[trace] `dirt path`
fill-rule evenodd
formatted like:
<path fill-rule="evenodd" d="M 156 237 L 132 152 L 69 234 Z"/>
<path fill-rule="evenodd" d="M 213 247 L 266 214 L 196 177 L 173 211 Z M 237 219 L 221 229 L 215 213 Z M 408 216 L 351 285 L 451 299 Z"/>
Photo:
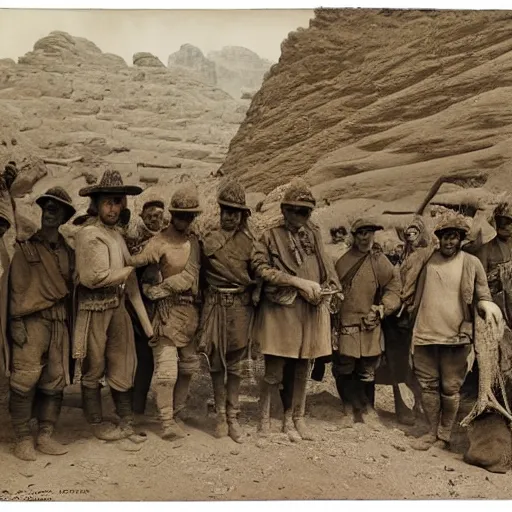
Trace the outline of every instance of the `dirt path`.
<path fill-rule="evenodd" d="M 245 425 L 248 435 L 246 442 L 241 446 L 228 439 L 218 440 L 212 437 L 214 422 L 206 404 L 212 390 L 207 377 L 202 375 L 195 381 L 188 437 L 181 442 L 168 443 L 158 438 L 158 422 L 150 417 L 144 426 L 149 436 L 139 452 L 126 452 L 114 443 L 104 443 L 93 438 L 85 424 L 76 387 L 67 392 L 58 434 L 60 440 L 69 444 L 69 454 L 59 457 L 40 455 L 36 462 L 20 462 L 12 454 L 12 435 L 6 414 L 1 414 L 0 449 L 1 470 L 0 499 L 33 500 L 208 500 L 271 499 L 349 499 L 512 498 L 512 482 L 509 475 L 498 475 L 464 464 L 461 453 L 449 453 L 436 449 L 426 452 L 414 452 L 408 445 L 408 435 L 421 433 L 425 426 L 405 427 L 395 424 L 389 388 L 378 388 L 377 393 L 378 408 L 386 428 L 379 433 L 359 424 L 351 428 L 338 428 L 340 413 L 332 382 L 312 383 L 308 405 L 309 420 L 319 440 L 292 445 L 279 430 L 280 421 L 277 410 L 273 425 L 274 435 L 262 441 L 256 434 L 257 400 L 249 391 L 243 396 L 241 422 Z M 105 409 L 112 415 L 112 403 L 105 389 Z M 460 446 L 465 442 L 459 434 Z M 5 412 L 5 393 L 2 408 Z"/>

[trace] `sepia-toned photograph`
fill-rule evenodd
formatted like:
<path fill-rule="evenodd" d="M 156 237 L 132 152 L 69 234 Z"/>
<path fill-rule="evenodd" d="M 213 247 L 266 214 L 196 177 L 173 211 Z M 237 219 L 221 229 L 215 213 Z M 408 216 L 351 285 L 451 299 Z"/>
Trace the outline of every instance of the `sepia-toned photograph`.
<path fill-rule="evenodd" d="M 363 8 L 206 10 L 11 9 L 0 9 L 0 501 L 160 502 L 286 500 L 509 500 L 512 494 L 512 11 Z"/>

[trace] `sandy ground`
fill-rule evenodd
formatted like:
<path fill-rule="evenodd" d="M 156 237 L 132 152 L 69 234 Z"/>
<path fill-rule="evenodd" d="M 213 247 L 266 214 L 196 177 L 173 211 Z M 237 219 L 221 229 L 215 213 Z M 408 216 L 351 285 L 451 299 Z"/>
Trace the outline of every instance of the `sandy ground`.
<path fill-rule="evenodd" d="M 151 417 L 155 405 L 149 404 L 150 414 L 143 426 L 149 438 L 138 452 L 126 452 L 116 443 L 106 443 L 93 438 L 83 418 L 78 389 L 73 386 L 67 391 L 57 437 L 69 446 L 69 453 L 58 458 L 40 454 L 36 462 L 21 462 L 12 455 L 12 436 L 3 392 L 0 432 L 0 500 L 234 500 L 319 499 L 387 499 L 512 498 L 512 481 L 508 475 L 499 475 L 465 464 L 462 460 L 465 438 L 459 430 L 454 435 L 456 454 L 434 449 L 428 452 L 416 452 L 409 447 L 409 436 L 422 434 L 427 426 L 403 427 L 395 421 L 390 387 L 377 387 L 377 406 L 385 429 L 379 433 L 362 424 L 340 429 L 339 402 L 330 374 L 321 383 L 311 382 L 308 403 L 309 422 L 319 440 L 293 444 L 280 432 L 279 404 L 276 399 L 272 436 L 263 440 L 257 437 L 256 426 L 258 407 L 254 380 L 243 388 L 241 422 L 246 429 L 247 437 L 244 445 L 237 444 L 228 438 L 218 440 L 213 437 L 214 419 L 208 401 L 211 395 L 211 385 L 205 372 L 194 380 L 187 431 L 189 435 L 184 441 L 168 442 L 160 439 L 158 421 Z M 104 389 L 104 406 L 108 417 L 113 418 L 112 404 L 108 390 Z"/>

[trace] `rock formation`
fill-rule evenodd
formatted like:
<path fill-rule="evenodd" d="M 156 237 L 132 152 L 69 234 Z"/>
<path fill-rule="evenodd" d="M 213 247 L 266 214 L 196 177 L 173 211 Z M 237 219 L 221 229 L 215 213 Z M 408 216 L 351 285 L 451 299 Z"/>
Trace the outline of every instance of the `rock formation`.
<path fill-rule="evenodd" d="M 155 181 L 166 200 L 174 184 L 187 174 L 197 181 L 208 180 L 222 162 L 231 139 L 245 116 L 247 102 L 234 100 L 228 94 L 193 77 L 189 70 L 167 69 L 153 54 L 141 53 L 134 55 L 135 66 L 130 67 L 119 57 L 104 53 L 92 42 L 61 32 L 53 32 L 35 43 L 34 50 L 19 58 L 18 63 L 5 59 L 0 62 L 0 170 L 10 160 L 16 161 L 23 172 L 16 189 L 18 210 L 39 222 L 38 211 L 33 202 L 35 196 L 56 183 L 65 187 L 75 199 L 79 208 L 85 208 L 87 200 L 78 198 L 78 190 L 99 176 L 107 165 L 119 170 L 129 182 L 144 180 L 142 187 L 153 190 Z"/>
<path fill-rule="evenodd" d="M 217 85 L 217 78 L 215 64 L 207 58 L 204 55 L 200 49 L 190 44 L 185 44 L 180 47 L 180 50 L 170 55 L 168 59 L 168 67 L 171 68 L 178 67 L 192 70 L 199 79 L 205 83 L 213 86 Z"/>
<path fill-rule="evenodd" d="M 219 52 L 210 52 L 206 58 L 200 49 L 190 44 L 183 44 L 179 51 L 170 55 L 168 61 L 168 68 L 177 68 L 191 70 L 197 78 L 205 83 L 216 86 L 227 92 L 234 98 L 250 99 L 251 94 L 244 89 L 255 92 L 261 85 L 264 75 L 272 65 L 270 61 L 261 58 L 255 53 L 243 47 L 225 47 Z"/>
<path fill-rule="evenodd" d="M 216 64 L 217 76 L 217 86 L 228 92 L 234 97 L 239 97 L 243 94 L 242 89 L 257 90 L 261 86 L 265 73 L 269 70 L 273 63 L 265 59 L 260 58 L 257 54 L 247 48 L 236 46 L 228 46 L 217 52 L 210 52 L 207 57 Z"/>
<path fill-rule="evenodd" d="M 149 67 L 166 67 L 157 57 L 150 53 L 146 52 L 139 52 L 133 55 L 133 62 L 134 66 Z"/>
<path fill-rule="evenodd" d="M 510 189 L 510 179 L 506 179 L 511 154 L 512 108 L 512 13 L 504 11 L 428 11 L 412 10 L 318 9 L 308 28 L 291 33 L 282 45 L 282 54 L 278 64 L 274 65 L 252 102 L 244 122 L 233 139 L 225 162 L 220 169 L 224 175 L 234 175 L 252 190 L 267 192 L 297 175 L 305 176 L 314 186 L 318 198 L 366 201 L 374 205 L 380 201 L 400 200 L 403 205 L 416 205 L 434 179 L 444 173 L 474 169 L 491 171 L 490 187 L 501 183 Z"/>

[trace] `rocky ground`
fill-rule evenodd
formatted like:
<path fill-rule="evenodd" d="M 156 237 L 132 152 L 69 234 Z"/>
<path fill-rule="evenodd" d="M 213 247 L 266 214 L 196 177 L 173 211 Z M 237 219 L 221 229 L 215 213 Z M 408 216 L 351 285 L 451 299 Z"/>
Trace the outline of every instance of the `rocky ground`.
<path fill-rule="evenodd" d="M 186 440 L 176 442 L 163 441 L 158 437 L 159 427 L 151 403 L 148 419 L 139 427 L 147 431 L 148 439 L 139 452 L 125 452 L 115 443 L 101 442 L 92 437 L 84 421 L 78 389 L 68 390 L 57 437 L 69 446 L 69 453 L 58 458 L 40 454 L 37 462 L 19 462 L 11 453 L 12 436 L 7 423 L 8 416 L 2 412 L 0 446 L 2 469 L 0 496 L 4 499 L 27 500 L 207 500 L 352 499 L 472 499 L 476 498 L 511 499 L 512 483 L 508 475 L 499 475 L 465 464 L 461 455 L 467 441 L 460 430 L 454 434 L 455 454 L 436 449 L 427 452 L 416 452 L 409 447 L 409 439 L 426 431 L 423 422 L 414 427 L 404 427 L 395 422 L 390 387 L 377 387 L 377 405 L 384 427 L 382 431 L 374 431 L 361 424 L 341 429 L 339 403 L 332 380 L 327 376 L 324 383 L 310 383 L 307 413 L 317 440 L 293 444 L 280 431 L 280 414 L 277 396 L 274 404 L 273 433 L 270 438 L 260 439 L 256 431 L 258 408 L 254 380 L 248 380 L 243 391 L 241 421 L 247 432 L 246 442 L 240 446 L 228 438 L 219 440 L 213 437 L 214 417 L 207 403 L 211 396 L 211 385 L 205 370 L 193 383 Z M 106 389 L 104 399 L 108 416 L 112 417 L 112 402 Z"/>

